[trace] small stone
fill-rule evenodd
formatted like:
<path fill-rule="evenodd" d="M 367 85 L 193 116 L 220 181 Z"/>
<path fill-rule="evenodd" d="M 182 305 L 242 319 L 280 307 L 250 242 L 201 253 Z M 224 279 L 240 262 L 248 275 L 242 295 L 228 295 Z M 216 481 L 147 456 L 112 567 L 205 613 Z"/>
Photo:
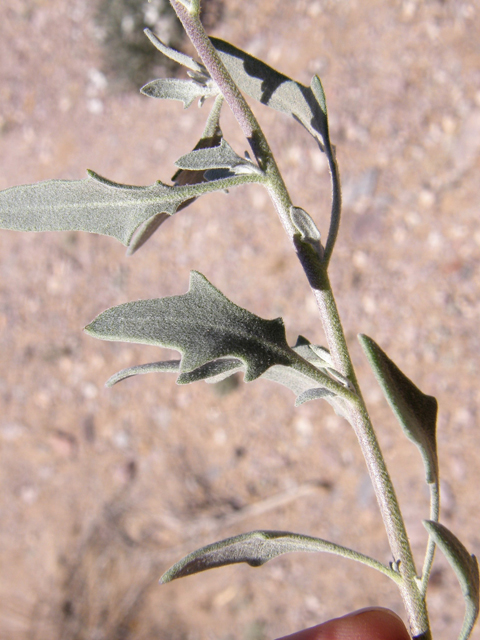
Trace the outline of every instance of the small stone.
<path fill-rule="evenodd" d="M 418 201 L 420 206 L 425 209 L 430 209 L 434 204 L 436 199 L 434 194 L 431 190 L 427 189 L 423 189 L 419 195 Z"/>

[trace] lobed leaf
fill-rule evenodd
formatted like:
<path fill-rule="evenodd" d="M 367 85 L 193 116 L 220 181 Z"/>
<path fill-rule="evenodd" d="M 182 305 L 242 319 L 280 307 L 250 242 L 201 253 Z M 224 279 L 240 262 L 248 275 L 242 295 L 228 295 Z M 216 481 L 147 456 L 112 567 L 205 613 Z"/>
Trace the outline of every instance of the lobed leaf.
<path fill-rule="evenodd" d="M 190 372 L 181 373 L 177 379 L 177 384 L 186 384 L 202 380 L 209 382 L 218 382 L 239 371 L 244 370 L 244 366 L 240 360 L 233 358 L 227 358 L 212 361 Z M 106 386 L 110 387 L 119 382 L 130 377 L 141 374 L 164 372 L 180 373 L 180 360 L 169 360 L 134 366 L 123 370 L 114 375 L 107 381 Z"/>
<path fill-rule="evenodd" d="M 105 385 L 109 387 L 134 375 L 161 372 L 178 372 L 177 384 L 187 384 L 198 381 L 204 380 L 209 383 L 217 383 L 232 375 L 247 370 L 243 361 L 237 358 L 223 358 L 211 361 L 191 371 L 180 373 L 180 360 L 172 360 L 135 366 L 123 370 L 113 375 Z M 275 363 L 258 377 L 281 384 L 289 389 L 297 396 L 295 406 L 298 406 L 308 401 L 318 399 L 326 399 L 335 409 L 339 414 L 344 415 L 343 411 L 338 411 L 341 399 L 331 392 L 323 387 L 315 380 L 291 367 Z M 306 340 L 300 337 L 297 345 L 291 349 L 320 369 L 327 369 L 327 364 L 315 354 Z"/>
<path fill-rule="evenodd" d="M 31 185 L 13 187 L 0 192 L 0 227 L 8 229 L 22 231 L 56 231 L 79 230 L 112 236 L 127 246 L 135 229 L 146 220 L 162 210 L 172 215 L 182 199 L 173 197 L 170 188 L 162 184 L 156 184 L 149 187 L 134 187 L 110 183 L 92 173 L 87 179 L 79 181 L 52 180 Z"/>
<path fill-rule="evenodd" d="M 398 420 L 404 432 L 411 441 L 415 443 L 421 453 L 426 471 L 426 483 L 438 483 L 438 462 L 436 438 L 436 425 L 438 405 L 435 398 L 425 394 L 418 389 L 410 379 L 405 376 L 401 371 L 372 339 L 365 335 L 359 334 L 359 340 L 361 345 L 386 398 Z"/>
<path fill-rule="evenodd" d="M 462 628 L 458 640 L 467 640 L 478 617 L 480 606 L 480 583 L 478 562 L 475 556 L 470 554 L 464 546 L 452 532 L 440 523 L 428 520 L 423 523 L 429 534 L 444 554 L 452 567 L 459 581 L 465 602 L 466 609 Z"/>
<path fill-rule="evenodd" d="M 227 189 L 233 186 L 264 179 L 258 174 L 244 174 L 206 182 L 197 185 L 171 186 L 158 182 L 151 186 L 141 187 L 119 184 L 108 180 L 90 171 L 88 179 L 77 181 L 55 180 L 13 187 L 0 192 L 0 228 L 21 231 L 82 231 L 114 237 L 130 249 L 130 254 L 145 242 L 165 219 L 172 215 L 188 201 L 207 192 Z"/>
<path fill-rule="evenodd" d="M 216 38 L 210 38 L 228 71 L 239 88 L 249 96 L 274 109 L 292 116 L 303 125 L 312 136 L 326 146 L 330 147 L 327 114 L 324 91 L 318 76 L 314 76 L 310 87 L 304 86 L 272 68 L 265 63 L 243 51 L 224 41 Z"/>
<path fill-rule="evenodd" d="M 109 309 L 101 314 L 84 330 L 96 338 L 149 344 L 176 349 L 182 354 L 180 373 L 190 372 L 218 358 L 233 357 L 240 359 L 246 367 L 245 380 L 250 381 L 257 378 L 274 364 L 288 365 L 295 355 L 286 342 L 285 331 L 282 319 L 264 320 L 231 302 L 200 273 L 191 271 L 189 290 L 186 294 L 153 300 L 144 300 L 128 303 Z"/>

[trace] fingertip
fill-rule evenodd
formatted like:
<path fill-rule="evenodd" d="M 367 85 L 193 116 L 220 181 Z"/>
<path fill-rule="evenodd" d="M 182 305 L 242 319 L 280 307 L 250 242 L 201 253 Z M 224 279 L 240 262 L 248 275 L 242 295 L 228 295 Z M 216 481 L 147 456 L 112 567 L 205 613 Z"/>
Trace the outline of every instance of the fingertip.
<path fill-rule="evenodd" d="M 411 640 L 402 620 L 390 610 L 382 608 L 367 608 L 347 615 L 285 637 L 278 640 Z"/>

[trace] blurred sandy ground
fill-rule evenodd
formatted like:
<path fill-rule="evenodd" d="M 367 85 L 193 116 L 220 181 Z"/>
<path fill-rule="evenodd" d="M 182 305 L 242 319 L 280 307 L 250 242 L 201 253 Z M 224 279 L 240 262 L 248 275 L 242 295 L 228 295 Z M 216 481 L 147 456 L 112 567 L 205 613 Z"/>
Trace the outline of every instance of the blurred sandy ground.
<path fill-rule="evenodd" d="M 120 368 L 176 355 L 148 347 L 96 342 L 81 331 L 104 308 L 133 299 L 185 293 L 190 269 L 198 269 L 235 302 L 266 318 L 284 316 L 290 341 L 300 333 L 319 343 L 325 343 L 307 286 L 269 202 L 259 186 L 204 198 L 171 220 L 131 259 L 113 239 L 79 234 L 24 235 L 0 232 L 0 479 L 0 638 L 7 640 L 234 639 L 259 640 L 276 637 L 363 606 L 378 604 L 404 613 L 395 588 L 372 571 L 332 557 L 289 555 L 256 570 L 242 566 L 227 568 L 161 587 L 156 581 L 169 564 L 201 544 L 256 528 L 292 530 L 328 538 L 388 561 L 389 552 L 363 463 L 351 429 L 320 402 L 294 409 L 292 394 L 265 381 L 240 386 L 224 397 L 205 383 L 177 388 L 173 377 L 156 375 L 131 379 L 108 391 L 103 382 Z M 319 72 L 327 93 L 331 130 L 344 180 L 344 220 L 332 266 L 332 277 L 355 360 L 401 500 L 419 565 L 427 539 L 421 523 L 428 510 L 420 456 L 400 433 L 356 344 L 356 332 L 369 333 L 422 389 L 440 399 L 439 446 L 443 484 L 443 522 L 479 555 L 479 298 L 480 8 L 475 2 L 356 1 L 225 2 L 213 34 L 230 40 L 304 83 Z M 92 1 L 22 0 L 0 6 L 0 187 L 53 178 L 82 179 L 87 167 L 111 179 L 134 185 L 170 180 L 174 160 L 191 149 L 200 135 L 207 112 L 119 91 L 103 72 Z M 326 233 L 330 182 L 323 157 L 295 123 L 257 107 L 296 203 L 307 209 Z M 429 603 L 436 639 L 457 637 L 464 609 L 455 577 L 440 556 L 434 570 Z M 225 134 L 240 154 L 246 146 L 230 117 L 225 117 Z"/>

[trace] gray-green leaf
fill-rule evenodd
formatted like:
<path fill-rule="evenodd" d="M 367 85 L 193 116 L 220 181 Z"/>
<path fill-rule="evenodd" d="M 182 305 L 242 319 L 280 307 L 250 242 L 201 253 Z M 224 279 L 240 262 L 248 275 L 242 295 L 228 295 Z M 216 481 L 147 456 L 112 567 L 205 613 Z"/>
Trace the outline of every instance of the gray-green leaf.
<path fill-rule="evenodd" d="M 420 391 L 409 378 L 408 379 L 372 339 L 365 335 L 359 334 L 359 340 L 385 396 L 407 437 L 416 444 L 420 451 L 424 462 L 427 483 L 438 483 L 438 462 L 436 438 L 436 425 L 438 405 L 436 399 Z"/>
<path fill-rule="evenodd" d="M 177 100 L 183 102 L 185 110 L 197 99 L 203 101 L 204 99 L 218 95 L 219 91 L 215 84 L 209 83 L 200 83 L 193 80 L 169 79 L 158 79 L 150 82 L 142 87 L 141 93 L 147 96 L 162 99 L 168 99 Z"/>
<path fill-rule="evenodd" d="M 205 72 L 206 74 L 204 66 L 194 60 L 189 56 L 170 47 L 164 44 L 150 29 L 147 28 L 143 30 L 145 34 L 156 48 L 166 56 L 179 64 L 183 65 L 195 72 L 200 74 Z"/>
<path fill-rule="evenodd" d="M 160 583 L 166 583 L 176 579 L 214 568 L 244 562 L 253 567 L 257 567 L 282 554 L 301 551 L 306 552 L 324 552 L 331 553 L 355 560 L 372 567 L 393 578 L 394 574 L 391 570 L 371 558 L 352 550 L 319 538 L 279 531 L 254 531 L 220 541 L 202 548 L 186 556 L 167 571 L 161 578 Z"/>
<path fill-rule="evenodd" d="M 304 209 L 297 207 L 291 207 L 291 215 L 292 221 L 299 232 L 303 240 L 308 242 L 315 246 L 318 246 L 321 237 L 318 229 L 315 223 L 309 214 Z"/>
<path fill-rule="evenodd" d="M 293 80 L 277 71 L 258 59 L 222 40 L 215 38 L 210 38 L 230 74 L 239 88 L 253 98 L 274 109 L 292 116 L 297 120 L 319 141 L 319 135 L 325 146 L 330 146 L 325 98 L 322 86 L 318 76 L 314 76 L 311 87 L 307 87 Z"/>
<path fill-rule="evenodd" d="M 160 372 L 174 372 L 180 374 L 177 379 L 177 384 L 187 384 L 205 379 L 206 383 L 217 383 L 232 375 L 245 371 L 245 364 L 238 358 L 221 358 L 207 363 L 192 371 L 180 373 L 180 360 L 172 360 L 139 365 L 125 369 L 115 374 L 107 381 L 106 386 L 110 387 L 123 380 L 136 375 Z M 295 407 L 309 401 L 319 399 L 326 399 L 334 408 L 336 412 L 348 418 L 341 398 L 323 387 L 315 380 L 292 367 L 279 364 L 275 364 L 262 373 L 259 377 L 283 385 L 292 391 L 296 396 Z M 311 345 L 305 338 L 299 337 L 297 344 L 292 350 L 319 369 L 324 371 L 330 369 L 326 361 L 317 356 L 312 347 L 320 351 L 322 348 L 315 345 Z"/>
<path fill-rule="evenodd" d="M 196 149 L 178 159 L 175 163 L 180 169 L 196 171 L 200 170 L 217 169 L 233 169 L 237 172 L 249 173 L 262 173 L 261 169 L 252 162 L 238 155 L 222 136 L 219 145 Z"/>
<path fill-rule="evenodd" d="M 244 370 L 244 366 L 242 362 L 235 358 L 225 358 L 212 361 L 190 372 L 181 373 L 177 379 L 177 384 L 186 384 L 202 380 L 209 382 L 216 383 L 237 372 Z M 180 373 L 180 360 L 169 360 L 134 366 L 123 370 L 115 374 L 107 381 L 106 386 L 110 387 L 123 380 L 136 375 L 142 374 L 162 372 L 169 372 Z"/>
<path fill-rule="evenodd" d="M 200 273 L 191 271 L 189 290 L 186 294 L 159 299 L 130 302 L 107 310 L 101 314 L 85 329 L 87 333 L 97 338 L 157 345 L 178 350 L 182 355 L 180 373 L 191 372 L 213 360 L 225 357 L 239 358 L 246 366 L 245 378 L 247 382 L 255 379 L 275 364 L 287 365 L 297 356 L 287 344 L 283 322 L 280 318 L 273 320 L 264 320 L 231 302 Z"/>
<path fill-rule="evenodd" d="M 120 371 L 110 377 L 106 384 L 108 388 L 123 380 L 133 376 L 150 373 L 163 372 L 178 372 L 180 365 L 180 360 L 170 360 L 168 361 L 163 361 L 134 366 Z"/>
<path fill-rule="evenodd" d="M 480 588 L 479 569 L 477 560 L 475 556 L 470 554 L 464 546 L 452 532 L 444 526 L 437 522 L 431 521 L 424 521 L 423 523 L 429 534 L 444 554 L 455 572 L 459 581 L 465 601 L 466 611 L 460 635 L 458 640 L 468 640 L 479 613 L 480 605 Z"/>
<path fill-rule="evenodd" d="M 171 188 L 159 183 L 148 187 L 136 187 L 120 185 L 106 181 L 92 173 L 87 179 L 79 181 L 52 180 L 35 184 L 15 187 L 0 192 L 0 227 L 20 231 L 56 231 L 79 230 L 112 236 L 127 246 L 136 228 L 146 220 L 162 210 L 170 214 L 174 213 L 181 200 L 172 196 Z"/>
<path fill-rule="evenodd" d="M 141 187 L 118 184 L 101 177 L 90 171 L 88 179 L 77 181 L 53 180 L 30 185 L 13 187 L 0 192 L 0 228 L 21 231 L 83 231 L 111 236 L 130 248 L 130 253 L 141 245 L 156 229 L 166 217 L 173 215 L 182 204 L 205 193 L 225 189 L 249 182 L 262 181 L 262 176 L 254 173 L 228 176 L 224 179 L 183 186 L 169 186 L 159 182 L 147 187 Z"/>

